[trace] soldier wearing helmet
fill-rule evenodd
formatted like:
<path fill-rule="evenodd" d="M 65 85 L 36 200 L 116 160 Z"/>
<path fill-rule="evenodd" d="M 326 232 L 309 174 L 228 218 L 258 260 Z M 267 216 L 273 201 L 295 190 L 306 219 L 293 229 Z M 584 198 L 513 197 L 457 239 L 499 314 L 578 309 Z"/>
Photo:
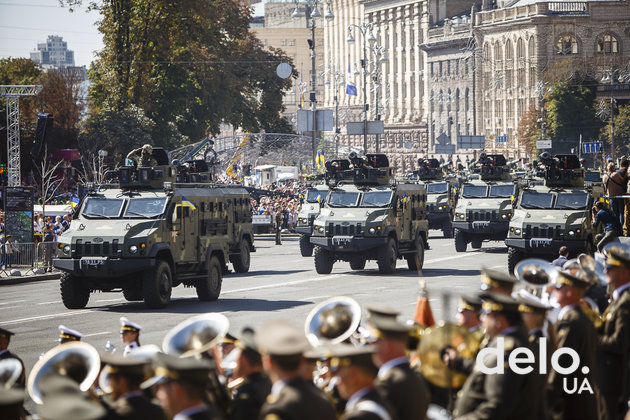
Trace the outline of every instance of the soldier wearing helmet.
<path fill-rule="evenodd" d="M 149 144 L 145 144 L 140 148 L 132 150 L 127 156 L 127 159 L 130 159 L 136 162 L 136 167 L 152 167 L 157 165 L 157 161 L 152 155 L 153 151 L 153 147 Z"/>

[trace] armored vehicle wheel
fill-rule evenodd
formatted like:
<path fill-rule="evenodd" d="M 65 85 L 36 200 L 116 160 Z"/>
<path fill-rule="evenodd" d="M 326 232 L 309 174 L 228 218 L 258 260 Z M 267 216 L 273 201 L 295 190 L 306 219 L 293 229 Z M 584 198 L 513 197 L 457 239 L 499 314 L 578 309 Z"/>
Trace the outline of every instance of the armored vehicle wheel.
<path fill-rule="evenodd" d="M 389 238 L 386 245 L 382 246 L 378 251 L 377 258 L 377 263 L 379 268 L 379 272 L 385 274 L 391 274 L 396 270 L 397 254 L 396 242 L 393 238 Z"/>
<path fill-rule="evenodd" d="M 143 300 L 142 285 L 137 282 L 131 282 L 130 280 L 130 284 L 126 287 L 123 288 L 123 294 L 124 298 L 128 301 L 139 301 Z"/>
<path fill-rule="evenodd" d="M 467 240 L 465 232 L 463 232 L 455 228 L 454 235 L 455 248 L 457 252 L 465 252 L 467 247 Z"/>
<path fill-rule="evenodd" d="M 471 247 L 474 249 L 480 249 L 482 246 L 482 241 L 480 240 L 476 240 L 471 242 Z"/>
<path fill-rule="evenodd" d="M 355 256 L 357 257 L 353 257 L 350 261 L 350 266 L 352 270 L 362 270 L 364 269 L 366 264 L 366 260 L 364 257 L 360 256 Z"/>
<path fill-rule="evenodd" d="M 164 308 L 170 300 L 172 288 L 172 276 L 169 264 L 165 261 L 159 259 L 156 266 L 144 273 L 142 286 L 144 302 L 147 307 L 154 309 Z"/>
<path fill-rule="evenodd" d="M 65 272 L 61 274 L 60 289 L 62 301 L 67 309 L 80 309 L 85 308 L 89 300 L 90 290 L 85 283 L 83 279 L 72 274 Z"/>
<path fill-rule="evenodd" d="M 424 261 L 424 244 L 422 239 L 419 236 L 416 240 L 416 248 L 415 253 L 411 254 L 407 254 L 406 258 L 408 267 L 411 270 L 417 271 L 422 269 Z"/>
<path fill-rule="evenodd" d="M 522 260 L 526 257 L 526 255 L 518 249 L 512 247 L 508 247 L 508 254 L 507 258 L 508 262 L 508 272 L 513 274 L 515 266 Z"/>
<path fill-rule="evenodd" d="M 220 263 L 217 257 L 212 256 L 208 264 L 208 273 L 207 278 L 199 279 L 196 284 L 196 290 L 199 300 L 204 301 L 216 301 L 219 297 L 222 285 L 222 272 Z"/>
<path fill-rule="evenodd" d="M 313 244 L 310 243 L 310 237 L 306 235 L 301 235 L 299 241 L 299 245 L 301 256 L 306 257 L 311 257 L 313 254 Z"/>
<path fill-rule="evenodd" d="M 231 261 L 234 269 L 236 273 L 245 273 L 249 271 L 250 265 L 250 249 L 249 244 L 247 240 L 243 239 L 239 245 L 239 255 L 231 257 Z"/>
<path fill-rule="evenodd" d="M 317 274 L 330 274 L 332 270 L 334 263 L 333 257 L 331 252 L 321 247 L 314 247 L 314 261 Z"/>
<path fill-rule="evenodd" d="M 442 230 L 444 238 L 452 238 L 453 236 L 453 230 L 451 218 L 443 225 Z"/>

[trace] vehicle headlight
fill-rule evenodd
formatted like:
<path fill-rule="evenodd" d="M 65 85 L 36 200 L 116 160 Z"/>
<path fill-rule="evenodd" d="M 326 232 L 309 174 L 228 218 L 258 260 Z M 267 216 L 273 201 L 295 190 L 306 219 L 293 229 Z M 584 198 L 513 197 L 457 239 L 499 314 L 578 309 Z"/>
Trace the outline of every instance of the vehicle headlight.
<path fill-rule="evenodd" d="M 465 215 L 464 213 L 460 213 L 459 216 L 460 219 L 465 219 Z"/>
<path fill-rule="evenodd" d="M 63 247 L 63 251 L 65 254 L 69 254 L 71 249 L 70 245 L 64 245 Z"/>
<path fill-rule="evenodd" d="M 136 254 L 138 251 L 138 247 L 135 245 L 131 245 L 129 248 L 129 252 L 132 254 Z"/>
<path fill-rule="evenodd" d="M 508 215 L 507 214 L 503 214 L 502 213 L 501 218 L 505 220 L 506 218 L 507 220 Z"/>
<path fill-rule="evenodd" d="M 323 226 L 319 226 L 321 227 L 318 227 L 318 232 L 320 233 L 324 233 L 325 230 Z"/>
<path fill-rule="evenodd" d="M 375 234 L 376 231 L 374 227 L 370 227 L 372 228 L 368 228 L 370 229 L 368 230 L 370 234 Z"/>
<path fill-rule="evenodd" d="M 573 230 L 569 230 L 568 233 L 569 236 L 575 236 L 575 231 Z"/>
<path fill-rule="evenodd" d="M 515 235 L 521 235 L 521 231 L 522 232 L 520 228 L 515 228 L 514 231 Z"/>

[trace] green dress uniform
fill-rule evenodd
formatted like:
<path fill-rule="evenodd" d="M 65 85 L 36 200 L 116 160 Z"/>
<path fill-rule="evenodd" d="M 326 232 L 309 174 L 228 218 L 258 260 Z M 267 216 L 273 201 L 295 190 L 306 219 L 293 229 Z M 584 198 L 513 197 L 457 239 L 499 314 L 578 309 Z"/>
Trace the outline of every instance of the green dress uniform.
<path fill-rule="evenodd" d="M 549 405 L 553 414 L 564 413 L 563 418 L 569 420 L 598 420 L 598 406 L 596 385 L 594 381 L 595 376 L 596 348 L 598 338 L 593 324 L 589 317 L 577 306 L 573 306 L 564 313 L 560 312 L 561 318 L 556 322 L 555 327 L 558 348 L 569 347 L 577 352 L 580 359 L 580 366 L 576 372 L 567 376 L 560 375 L 553 370 L 549 372 L 548 380 L 549 392 L 548 397 Z M 567 382 L 567 388 L 572 389 L 576 380 L 578 389 L 585 378 L 594 390 L 593 394 L 586 392 L 569 394 L 563 390 L 563 381 Z M 560 366 L 568 366 L 571 362 L 564 360 L 562 356 L 559 361 Z M 582 367 L 588 367 L 588 373 L 582 373 Z"/>
<path fill-rule="evenodd" d="M 336 413 L 330 401 L 324 396 L 322 392 L 302 378 L 298 377 L 285 382 L 275 384 L 265 403 L 261 408 L 260 419 L 267 420 L 336 420 Z"/>
<path fill-rule="evenodd" d="M 427 411 L 430 400 L 430 394 L 425 381 L 418 372 L 411 368 L 408 360 L 401 360 L 401 362 L 388 369 L 381 368 L 374 385 L 377 389 L 393 409 L 398 419 L 424 419 Z"/>
<path fill-rule="evenodd" d="M 113 403 L 110 407 L 110 415 L 107 417 L 113 419 L 146 420 L 166 420 L 166 416 L 162 408 L 158 405 L 150 401 L 141 391 L 137 391 L 122 396 Z"/>
<path fill-rule="evenodd" d="M 231 405 L 231 411 L 230 420 L 243 420 L 258 419 L 261 408 L 265 401 L 271 390 L 271 383 L 268 377 L 263 372 L 257 372 L 247 376 L 241 385 L 233 390 Z"/>
<path fill-rule="evenodd" d="M 457 401 L 454 413 L 457 419 L 497 419 L 524 420 L 535 419 L 539 409 L 540 398 L 536 395 L 541 393 L 534 375 L 518 375 L 507 366 L 509 356 L 512 350 L 519 347 L 530 347 L 525 331 L 519 327 L 511 327 L 489 342 L 488 348 L 497 347 L 497 337 L 504 337 L 505 360 L 501 361 L 497 360 L 496 354 L 491 353 L 484 358 L 485 365 L 490 367 L 497 366 L 497 363 L 505 363 L 504 374 L 498 374 L 486 375 L 475 367 L 464 385 Z"/>
<path fill-rule="evenodd" d="M 598 359 L 598 384 L 607 407 L 608 420 L 618 420 L 628 409 L 627 401 L 629 396 L 630 378 L 630 297 L 630 284 L 626 283 L 626 288 L 616 295 L 613 291 L 613 301 L 603 314 L 603 323 L 597 343 Z"/>
<path fill-rule="evenodd" d="M 342 417 L 342 420 L 395 420 L 397 419 L 392 409 L 378 391 L 374 388 L 370 388 L 368 391 L 355 400 L 351 398 L 346 406 L 345 412 Z"/>

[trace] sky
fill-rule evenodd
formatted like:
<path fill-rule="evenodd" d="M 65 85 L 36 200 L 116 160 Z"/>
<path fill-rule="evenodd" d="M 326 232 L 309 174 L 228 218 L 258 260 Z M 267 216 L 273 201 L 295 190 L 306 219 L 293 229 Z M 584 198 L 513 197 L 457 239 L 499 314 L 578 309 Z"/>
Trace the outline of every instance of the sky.
<path fill-rule="evenodd" d="M 95 58 L 94 52 L 103 48 L 102 35 L 98 32 L 96 24 L 100 17 L 97 11 L 87 12 L 87 6 L 76 8 L 71 12 L 66 8 L 60 6 L 58 0 L 0 0 L 0 58 L 14 57 L 30 57 L 30 52 L 35 50 L 38 43 L 45 42 L 49 35 L 60 35 L 67 43 L 68 49 L 74 51 L 75 65 L 80 66 L 88 66 Z M 84 0 L 84 5 L 88 4 L 89 0 Z"/>

